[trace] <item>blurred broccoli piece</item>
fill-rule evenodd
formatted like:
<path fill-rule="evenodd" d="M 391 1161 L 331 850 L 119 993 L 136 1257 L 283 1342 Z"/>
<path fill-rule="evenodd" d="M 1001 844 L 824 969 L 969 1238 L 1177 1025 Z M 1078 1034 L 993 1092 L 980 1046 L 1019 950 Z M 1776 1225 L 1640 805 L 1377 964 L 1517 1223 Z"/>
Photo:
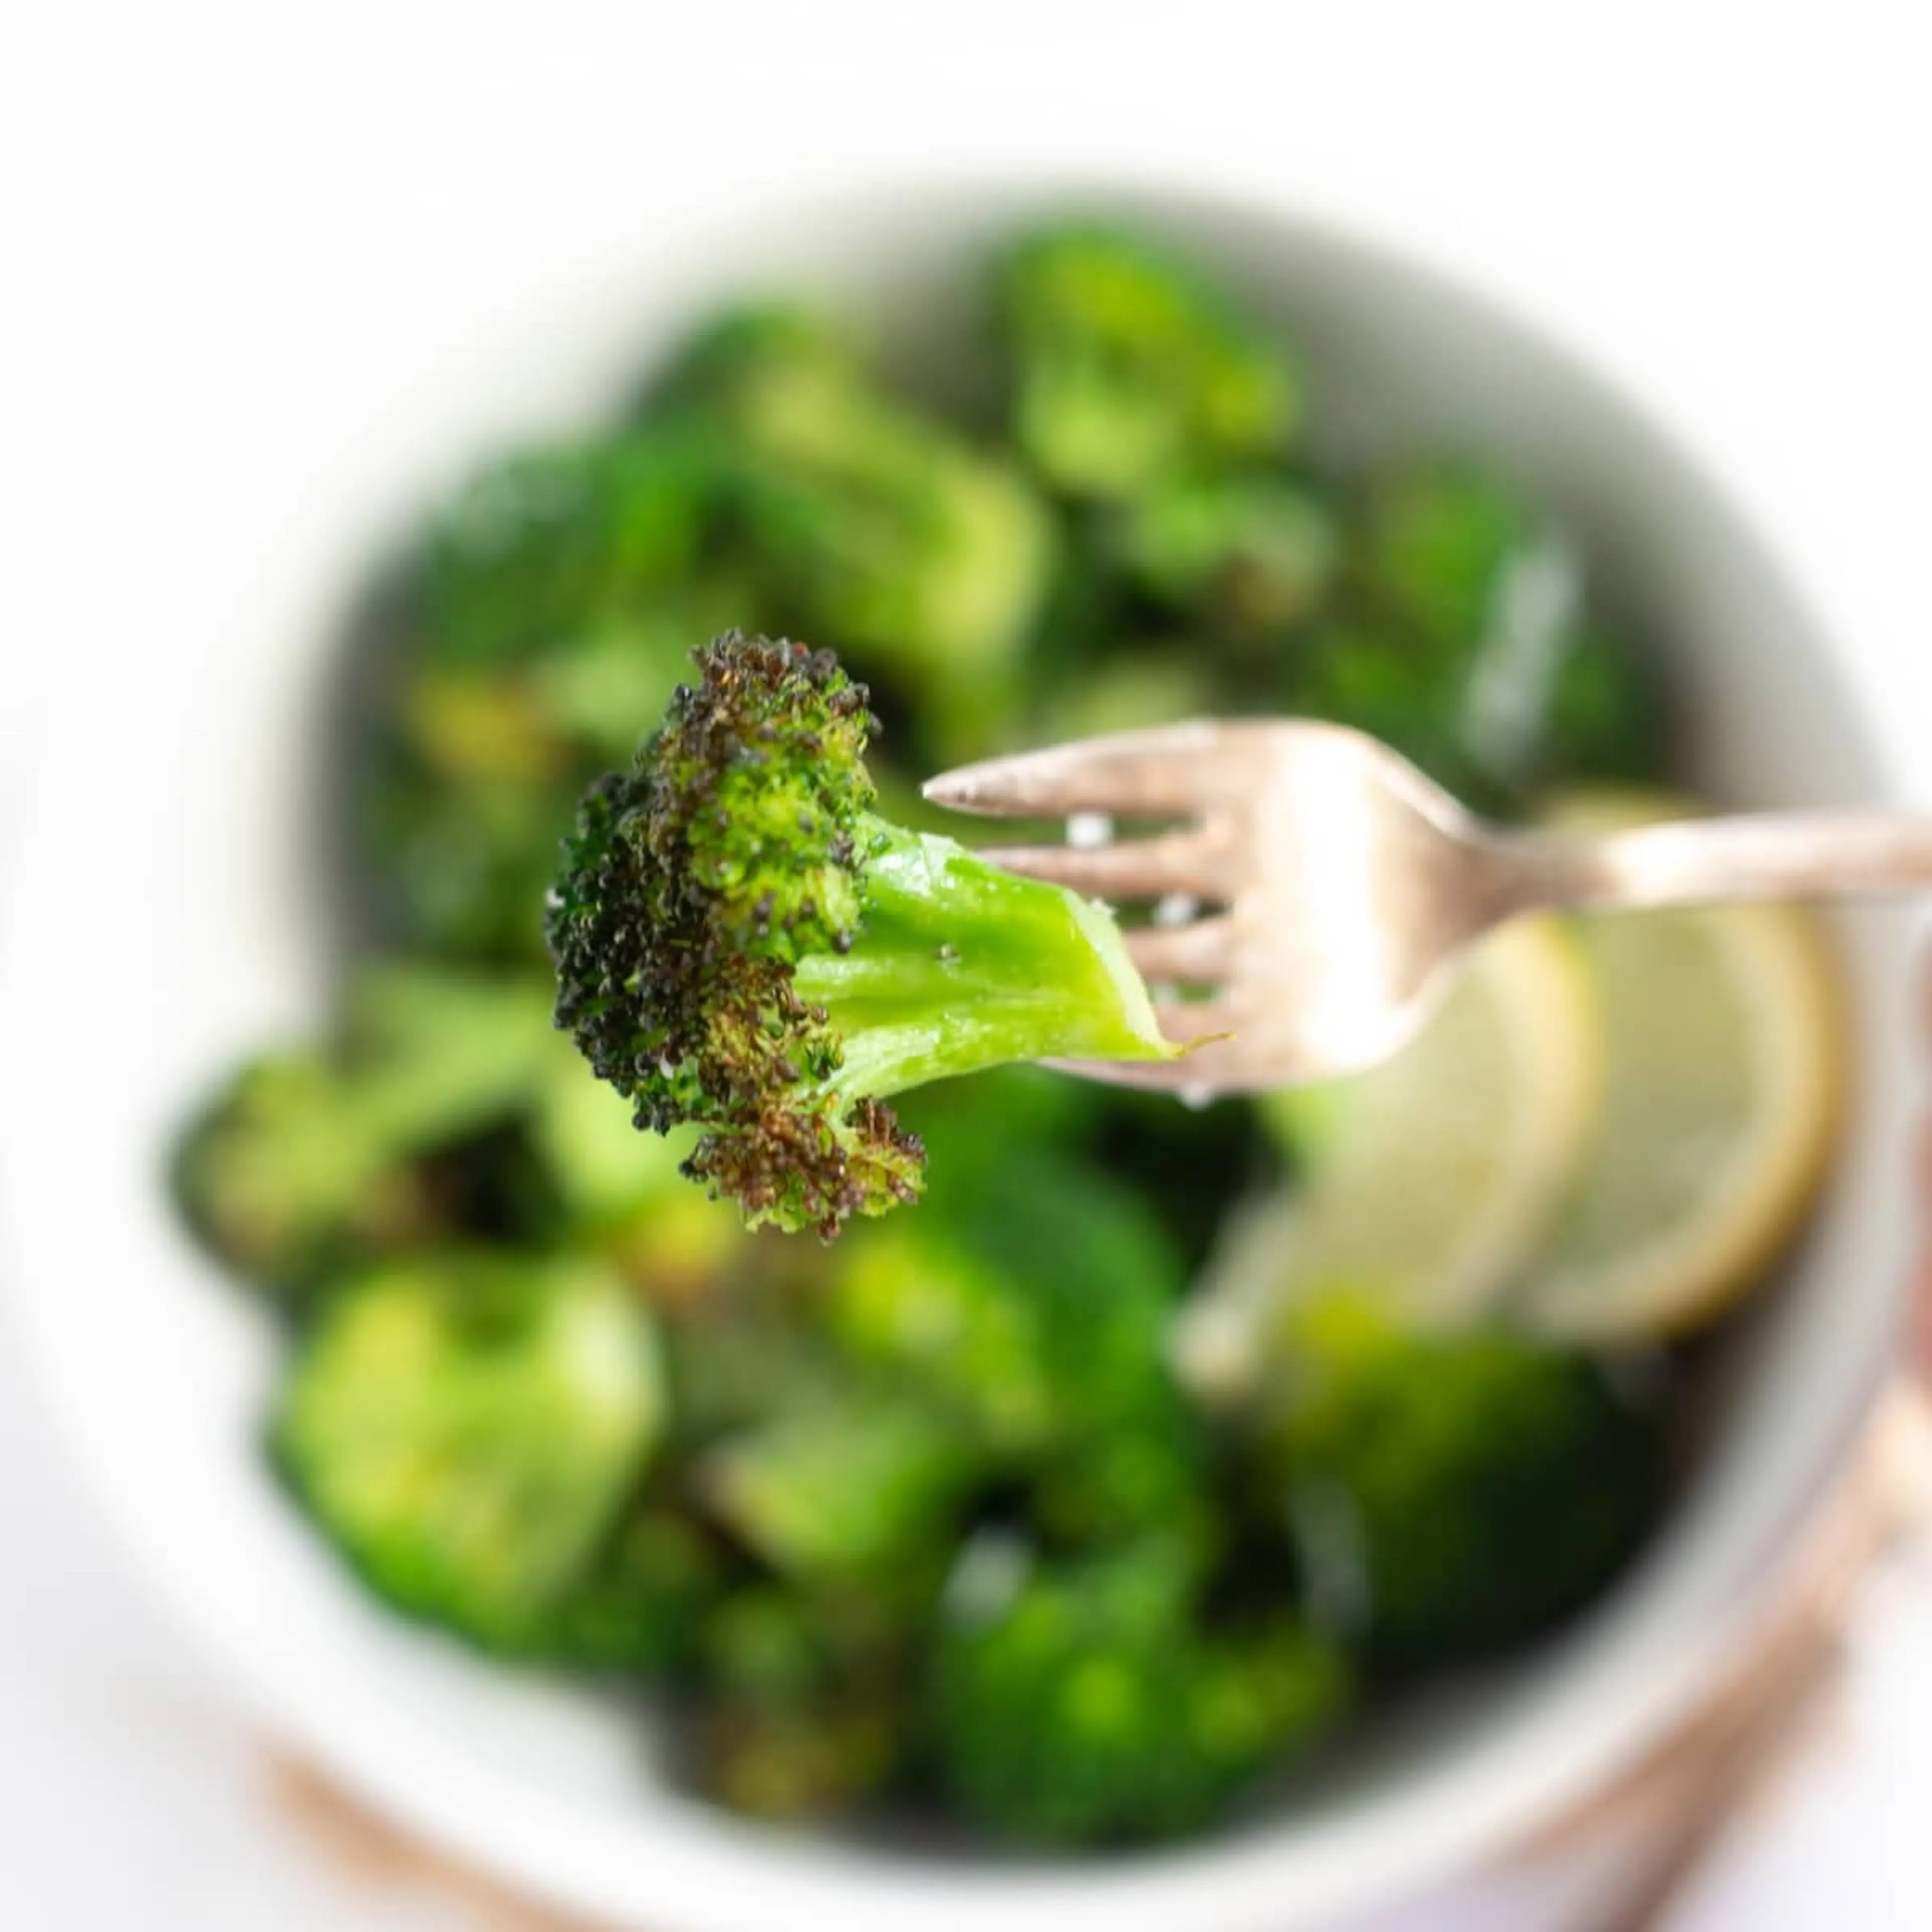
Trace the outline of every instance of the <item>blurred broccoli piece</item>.
<path fill-rule="evenodd" d="M 1198 646 L 1174 641 L 1165 645 L 1142 645 L 1116 650 L 1052 685 L 1036 699 L 1028 735 L 1035 742 L 1051 743 L 1225 714 L 1234 707 L 1234 694 L 1217 672 L 1218 668 Z"/>
<path fill-rule="evenodd" d="M 877 816 L 862 758 L 872 723 L 866 699 L 826 652 L 729 635 L 697 652 L 701 685 L 680 688 L 663 728 L 641 748 L 634 770 L 602 778 L 586 794 L 548 907 L 548 929 L 559 976 L 556 1013 L 597 1072 L 635 1102 L 640 1126 L 702 1130 L 684 1171 L 740 1205 L 750 1222 L 833 1237 L 850 1216 L 875 1215 L 918 1197 L 924 1152 L 884 1102 L 902 1089 L 1010 1061 L 1066 1056 L 1160 1058 L 1172 1055 L 1110 914 L 1090 902 L 982 862 L 948 839 L 910 832 Z"/>
<path fill-rule="evenodd" d="M 1381 480 L 1370 492 L 1358 535 L 1356 562 L 1364 594 L 1374 610 L 1413 628 L 1421 637 L 1438 644 L 1464 645 L 1478 639 L 1493 620 L 1499 579 L 1523 550 L 1545 536 L 1544 521 L 1496 478 L 1468 468 L 1430 468 L 1405 470 Z"/>
<path fill-rule="evenodd" d="M 1024 456 L 1050 487 L 1070 496 L 1118 501 L 1188 470 L 1268 458 L 1284 448 L 1300 412 L 1300 382 L 1292 358 L 1280 342 L 1202 270 L 1150 239 L 1094 225 L 1052 227 L 1021 238 L 995 264 L 994 300 L 1011 376 L 1012 432 Z"/>
<path fill-rule="evenodd" d="M 906 1765 L 912 1741 L 901 1630 L 882 1628 L 862 1598 L 807 1598 L 774 1584 L 752 1582 L 727 1600 L 709 1620 L 700 1663 L 704 1687 L 693 1736 L 695 1778 L 708 1794 L 740 1812 L 772 1819 L 800 1819 L 842 1810 L 878 1791 Z"/>
<path fill-rule="evenodd" d="M 820 384 L 842 388 L 866 381 L 866 344 L 847 319 L 820 305 L 782 298 L 746 302 L 715 314 L 691 332 L 650 378 L 638 414 L 646 426 L 718 416 L 735 422 L 746 410 L 754 414 L 760 395 Z"/>
<path fill-rule="evenodd" d="M 532 1146 L 556 1205 L 561 1237 L 573 1246 L 589 1247 L 614 1262 L 654 1306 L 666 1310 L 713 1293 L 726 1276 L 743 1264 L 748 1247 L 742 1219 L 732 1208 L 689 1186 L 680 1169 L 697 1142 L 693 1132 L 664 1136 L 638 1133 L 626 1100 L 593 1075 L 579 1054 L 552 1030 L 556 1054 L 538 1092 L 530 1126 Z"/>
<path fill-rule="evenodd" d="M 1152 1533 L 1208 1535 L 1223 1507 L 1214 1491 L 1218 1473 L 1207 1432 L 1193 1411 L 1176 1394 L 1110 1426 L 1073 1433 L 1045 1448 L 1024 1472 L 1025 1515 L 1046 1548 L 1079 1552 L 1111 1546 Z"/>
<path fill-rule="evenodd" d="M 1470 752 L 1462 722 L 1472 664 L 1469 653 L 1424 640 L 1392 624 L 1346 616 L 1323 624 L 1306 642 L 1290 673 L 1294 708 L 1298 713 L 1352 727 L 1387 742 L 1474 810 L 1503 811 L 1511 800 Z"/>
<path fill-rule="evenodd" d="M 668 1500 L 654 1499 L 632 1508 L 586 1573 L 556 1604 L 528 1639 L 528 1653 L 539 1660 L 601 1673 L 657 1673 L 685 1668 L 695 1656 L 706 1623 L 732 1582 L 734 1566 L 715 1534 L 687 1510 Z"/>
<path fill-rule="evenodd" d="M 705 1450 L 694 1473 L 698 1490 L 714 1517 L 774 1569 L 788 1576 L 859 1582 L 889 1590 L 924 1568 L 937 1572 L 956 1534 L 960 1510 L 984 1471 L 983 1460 L 956 1426 L 906 1395 L 848 1385 L 774 1415 Z"/>
<path fill-rule="evenodd" d="M 950 426 L 887 394 L 867 379 L 850 340 L 812 312 L 782 308 L 740 311 L 705 332 L 676 359 L 658 394 L 659 409 L 699 419 L 729 440 L 748 472 L 742 501 L 746 540 L 778 627 L 824 640 L 920 704 L 915 718 L 926 749 L 949 759 L 982 751 L 1012 707 L 1020 660 L 1053 590 L 1059 560 L 1053 519 L 1024 478 L 1001 457 L 973 448 Z"/>
<path fill-rule="evenodd" d="M 503 1120 L 528 1096 L 544 1065 L 556 1059 L 542 982 L 395 962 L 364 968 L 347 990 L 332 1047 L 271 1052 L 244 1066 L 186 1130 L 174 1153 L 173 1182 L 189 1223 L 217 1256 L 246 1277 L 283 1292 L 302 1288 L 332 1268 L 382 1248 L 424 1238 L 451 1225 L 458 1204 L 431 1159 Z"/>
<path fill-rule="evenodd" d="M 484 470 L 444 509 L 410 566 L 388 676 L 376 766 L 366 788 L 364 840 L 403 937 L 476 957 L 527 957 L 540 948 L 540 897 L 578 792 L 600 765 L 625 751 L 658 714 L 683 669 L 689 638 L 755 619 L 761 606 L 737 540 L 744 471 L 725 441 L 697 424 L 530 452 Z"/>
<path fill-rule="evenodd" d="M 920 1216 L 863 1230 L 824 1292 L 826 1329 L 852 1360 L 910 1388 L 959 1420 L 996 1454 L 1024 1460 L 1053 1444 L 1146 1418 L 1174 1419 L 1178 1399 L 1166 1360 L 1167 1324 L 1185 1280 L 1160 1220 L 1130 1192 L 1084 1164 L 1037 1144 L 1025 1148 L 1020 1162 L 975 1166 L 969 1150 L 956 1169 L 948 1164 L 956 1126 L 943 1120 L 933 1129 L 940 1165 Z"/>
<path fill-rule="evenodd" d="M 376 1265 L 334 1292 L 303 1341 L 278 1397 L 268 1436 L 274 1460 L 301 1504 L 372 1589 L 400 1610 L 442 1624 L 490 1651 L 542 1655 L 556 1645 L 554 1620 L 590 1576 L 657 1444 L 664 1423 L 658 1353 L 650 1317 L 608 1272 L 592 1264 L 478 1250 L 424 1255 Z"/>
<path fill-rule="evenodd" d="M 710 1448 L 830 1396 L 842 1382 L 841 1366 L 809 1315 L 806 1300 L 776 1266 L 772 1247 L 795 1251 L 799 1245 L 776 1234 L 748 1238 L 739 1238 L 752 1252 L 752 1265 L 728 1272 L 699 1296 L 664 1309 L 661 1322 L 676 1450 L 684 1466 L 693 1467 Z"/>
<path fill-rule="evenodd" d="M 1265 1771 L 1300 1755 L 1327 1730 L 1348 1701 L 1348 1673 L 1339 1652 L 1286 1617 L 1240 1630 L 1212 1629 L 1201 1615 L 1199 1557 L 1184 1544 L 1157 1538 L 1094 1558 L 1052 1564 L 1000 1532 L 986 1532 L 966 1548 L 949 1588 L 934 1646 L 931 1694 L 933 1748 L 942 1787 L 976 1822 L 1002 1837 L 1060 1846 L 1121 1844 L 1172 1838 L 1208 1825 Z"/>
<path fill-rule="evenodd" d="M 1186 1277 L 1167 1229 L 1144 1198 L 1082 1158 L 1057 1124 L 1070 1111 L 1054 1102 L 1069 1085 L 1015 1074 L 987 1082 L 992 1093 L 921 1114 L 934 1166 L 920 1214 L 854 1230 L 820 1294 L 825 1331 L 851 1362 L 905 1390 L 952 1422 L 992 1459 L 1008 1492 L 1057 1546 L 1077 1547 L 1190 1521 L 1204 1508 L 1207 1444 L 1168 1364 L 1168 1325 Z"/>
<path fill-rule="evenodd" d="M 1556 531 L 1497 481 L 1476 472 L 1419 469 L 1388 478 L 1371 492 L 1350 568 L 1346 610 L 1304 653 L 1294 690 L 1299 708 L 1383 736 L 1468 802 L 1484 809 L 1518 809 L 1552 784 L 1579 777 L 1656 777 L 1665 752 L 1664 722 L 1648 676 L 1634 652 L 1611 638 L 1587 608 L 1577 558 Z"/>
<path fill-rule="evenodd" d="M 1340 538 L 1334 514 L 1306 484 L 1276 473 L 1237 472 L 1172 478 L 1148 489 L 1122 507 L 1113 533 L 1116 554 L 1126 576 L 1144 596 L 1237 647 L 1272 647 L 1318 610 L 1340 561 Z"/>
<path fill-rule="evenodd" d="M 1555 750 L 1536 776 L 1546 781 L 1559 772 L 1563 777 L 1655 784 L 1668 776 L 1670 748 L 1669 722 L 1654 677 L 1623 641 L 1594 626 L 1579 634 L 1560 665 L 1550 700 L 1550 737 Z"/>
<path fill-rule="evenodd" d="M 1597 1360 L 1498 1330 L 1429 1337 L 1403 1334 L 1366 1301 L 1338 1296 L 1298 1310 L 1274 1390 L 1278 1407 L 1264 1431 L 1268 1487 L 1300 1553 L 1312 1606 L 1388 1664 L 1409 1667 L 1482 1656 L 1542 1632 L 1586 1602 L 1628 1560 L 1652 1522 L 1661 1494 L 1664 1444 L 1658 1418 Z"/>

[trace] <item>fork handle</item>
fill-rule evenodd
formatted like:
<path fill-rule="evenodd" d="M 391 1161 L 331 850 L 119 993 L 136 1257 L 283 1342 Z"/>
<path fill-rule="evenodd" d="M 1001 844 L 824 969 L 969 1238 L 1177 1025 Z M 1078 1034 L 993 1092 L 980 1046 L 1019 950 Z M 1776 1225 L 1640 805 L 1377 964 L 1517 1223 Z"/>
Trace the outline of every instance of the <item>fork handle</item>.
<path fill-rule="evenodd" d="M 1629 909 L 1767 899 L 1880 896 L 1932 889 L 1932 820 L 1881 813 L 1824 813 L 1759 814 L 1661 823 L 1596 836 L 1505 833 L 1498 841 L 1508 879 L 1504 896 L 1513 908 Z"/>

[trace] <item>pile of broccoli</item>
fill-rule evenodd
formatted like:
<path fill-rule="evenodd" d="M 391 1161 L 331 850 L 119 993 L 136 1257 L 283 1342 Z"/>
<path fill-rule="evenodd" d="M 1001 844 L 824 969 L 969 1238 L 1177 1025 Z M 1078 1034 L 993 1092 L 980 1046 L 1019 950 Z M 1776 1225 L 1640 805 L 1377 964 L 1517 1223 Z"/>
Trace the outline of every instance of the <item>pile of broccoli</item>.
<path fill-rule="evenodd" d="M 1364 474 L 1324 464 L 1303 428 L 1305 385 L 1292 352 L 1238 292 L 1154 238 L 1082 222 L 1021 236 L 987 264 L 987 353 L 934 401 L 892 380 L 856 328 L 804 304 L 746 307 L 700 328 L 608 429 L 494 463 L 428 521 L 360 640 L 358 777 L 343 830 L 365 901 L 328 1025 L 250 1060 L 206 1100 L 175 1150 L 174 1184 L 189 1226 L 286 1327 L 287 1367 L 265 1431 L 273 1469 L 358 1580 L 401 1613 L 506 1661 L 660 1691 L 682 1776 L 726 1804 L 788 1819 L 893 1802 L 934 1805 L 1002 1840 L 1073 1849 L 1197 1832 L 1296 1767 L 1387 1688 L 1538 1638 L 1591 1599 L 1642 1543 L 1664 1482 L 1668 1407 L 1617 1367 L 1499 1332 L 1404 1334 L 1345 1290 L 1308 1308 L 1246 1410 L 1205 1412 L 1171 1366 L 1171 1330 L 1228 1210 L 1293 1175 L 1262 1111 L 1236 1101 L 1200 1113 L 1006 1061 L 1160 1049 L 1105 913 L 994 872 L 932 832 L 916 782 L 938 765 L 1071 734 L 1238 710 L 1316 711 L 1388 736 L 1474 802 L 1509 813 L 1569 776 L 1654 776 L 1661 752 L 1654 696 L 1551 525 L 1502 478 L 1426 460 Z"/>

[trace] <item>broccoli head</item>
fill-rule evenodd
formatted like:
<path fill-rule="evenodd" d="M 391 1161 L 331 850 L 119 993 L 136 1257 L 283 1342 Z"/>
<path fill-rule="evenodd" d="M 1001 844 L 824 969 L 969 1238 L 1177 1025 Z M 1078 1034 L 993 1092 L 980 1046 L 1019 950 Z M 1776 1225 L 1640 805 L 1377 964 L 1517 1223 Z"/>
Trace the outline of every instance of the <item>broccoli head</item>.
<path fill-rule="evenodd" d="M 1520 808 L 1556 782 L 1588 777 L 1656 778 L 1666 746 L 1664 722 L 1652 681 L 1636 654 L 1608 632 L 1588 607 L 1577 559 L 1549 522 L 1495 478 L 1467 468 L 1436 467 L 1400 472 L 1370 490 L 1346 573 L 1342 610 L 1300 656 L 1292 689 L 1298 708 L 1382 736 L 1470 803 L 1493 810 Z"/>
<path fill-rule="evenodd" d="M 174 1153 L 173 1184 L 190 1225 L 214 1252 L 245 1276 L 282 1293 L 306 1288 L 335 1267 L 440 1234 L 461 1213 L 461 1193 L 437 1159 L 508 1118 L 556 1058 L 542 980 L 398 962 L 365 966 L 350 986 L 332 1040 L 324 1048 L 293 1048 L 263 1054 L 244 1067 L 193 1122 Z"/>
<path fill-rule="evenodd" d="M 387 635 L 378 764 L 361 794 L 365 840 L 392 924 L 404 939 L 471 956 L 520 958 L 541 952 L 539 902 L 559 836 L 588 777 L 628 749 L 661 711 L 682 668 L 691 638 L 764 609 L 736 532 L 745 470 L 727 442 L 712 430 L 692 425 L 530 451 L 484 470 L 436 517 L 409 564 Z"/>
<path fill-rule="evenodd" d="M 1422 1336 L 1399 1331 L 1382 1312 L 1357 1298 L 1336 1297 L 1298 1310 L 1273 1387 L 1279 1407 L 1264 1431 L 1267 1491 L 1299 1552 L 1312 1605 L 1390 1665 L 1408 1666 L 1482 1656 L 1543 1631 L 1588 1600 L 1629 1558 L 1651 1523 L 1660 1496 L 1663 1444 L 1657 1418 L 1596 1360 L 1501 1330 Z"/>
<path fill-rule="evenodd" d="M 1054 227 L 1021 238 L 996 269 L 995 304 L 1011 370 L 1014 434 L 1024 453 L 1047 484 L 1070 496 L 1114 501 L 1190 468 L 1269 458 L 1285 446 L 1300 410 L 1300 384 L 1292 362 L 1277 340 L 1196 267 L 1146 239 L 1099 226 Z"/>
<path fill-rule="evenodd" d="M 690 1742 L 696 1779 L 707 1793 L 735 1810 L 766 1818 L 798 1819 L 841 1810 L 874 1793 L 904 1768 L 910 1754 L 914 1718 L 907 1688 L 908 1628 L 896 1618 L 881 1618 L 862 1594 L 807 1594 L 764 1580 L 750 1580 L 725 1599 L 708 1620 L 696 1666 L 704 1694 Z"/>
<path fill-rule="evenodd" d="M 1120 566 L 1138 590 L 1154 602 L 1195 620 L 1211 634 L 1238 647 L 1271 646 L 1318 608 L 1334 573 L 1340 545 L 1335 514 L 1307 486 L 1283 476 L 1263 472 L 1183 476 L 1164 482 L 1122 507 L 1113 537 Z"/>
<path fill-rule="evenodd" d="M 488 1251 L 447 1251 L 378 1264 L 337 1289 L 322 1306 L 280 1391 L 269 1432 L 272 1456 L 298 1501 L 374 1591 L 402 1610 L 448 1627 L 489 1650 L 541 1656 L 560 1648 L 556 1620 L 593 1577 L 658 1442 L 664 1418 L 658 1358 L 650 1317 L 618 1280 L 596 1264 Z"/>
<path fill-rule="evenodd" d="M 1016 465 L 967 441 L 952 425 L 895 397 L 868 377 L 850 335 L 810 310 L 780 305 L 736 310 L 700 333 L 676 357 L 651 399 L 658 416 L 704 425 L 728 440 L 746 470 L 738 503 L 742 538 L 768 600 L 760 607 L 795 632 L 829 639 L 916 704 L 914 722 L 926 749 L 944 760 L 983 753 L 1013 708 L 1022 658 L 1048 605 L 1064 558 L 1049 510 Z"/>
<path fill-rule="evenodd" d="M 956 1536 L 961 1508 L 982 1474 L 984 1461 L 964 1436 L 941 1414 L 905 1395 L 848 1384 L 805 1401 L 723 1439 L 704 1452 L 694 1472 L 699 1492 L 715 1519 L 777 1572 L 806 1579 L 861 1584 L 890 1595 L 908 1580 L 944 1568 L 944 1554 Z"/>
<path fill-rule="evenodd" d="M 862 757 L 872 724 L 865 693 L 825 652 L 729 634 L 697 652 L 700 682 L 679 688 L 663 728 L 641 748 L 632 770 L 601 779 L 586 796 L 549 906 L 547 928 L 560 980 L 556 1013 L 598 1072 L 634 1101 L 638 1124 L 663 1132 L 692 1121 L 702 1135 L 684 1170 L 740 1205 L 751 1221 L 835 1235 L 849 1216 L 876 1214 L 918 1196 L 925 1155 L 884 1102 L 904 1088 L 1012 1060 L 1046 1058 L 1162 1058 L 1170 1053 L 1110 916 L 1077 896 L 1003 872 L 945 838 L 906 832 L 877 815 Z"/>
<path fill-rule="evenodd" d="M 1060 1846 L 1118 1844 L 1167 1838 L 1202 1828 L 1268 1768 L 1293 1759 L 1323 1736 L 1348 1701 L 1348 1672 L 1339 1652 L 1288 1616 L 1221 1630 L 1202 1614 L 1198 1552 L 1170 1538 L 1154 1538 L 1095 1556 L 1052 1563 L 1003 1532 L 986 1532 L 966 1547 L 948 1589 L 932 1656 L 931 1696 L 934 1756 L 941 1784 L 971 1818 L 1001 1837 Z"/>
<path fill-rule="evenodd" d="M 659 1672 L 684 1667 L 694 1658 L 706 1624 L 734 1580 L 734 1561 L 710 1527 L 672 1499 L 651 1496 L 629 1509 L 590 1568 L 531 1630 L 525 1649 L 533 1660 L 599 1673 Z"/>

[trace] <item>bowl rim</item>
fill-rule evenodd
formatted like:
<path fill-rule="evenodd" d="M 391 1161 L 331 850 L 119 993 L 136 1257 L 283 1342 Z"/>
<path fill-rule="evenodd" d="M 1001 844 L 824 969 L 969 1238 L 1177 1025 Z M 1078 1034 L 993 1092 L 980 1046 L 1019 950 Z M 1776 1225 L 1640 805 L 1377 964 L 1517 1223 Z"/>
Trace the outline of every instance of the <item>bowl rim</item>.
<path fill-rule="evenodd" d="M 310 1752 L 330 1775 L 427 1840 L 542 1898 L 628 1923 L 646 1907 L 682 1932 L 728 1932 L 785 1913 L 836 1910 L 850 1932 L 885 1932 L 916 1913 L 921 1924 L 975 1932 L 1192 1924 L 1235 1928 L 1280 1922 L 1284 1851 L 1268 1839 L 1208 1840 L 1108 1863 L 948 1868 L 941 1892 L 929 1862 L 782 1838 L 723 1817 L 675 1842 L 664 1831 L 620 1844 L 556 1805 L 533 1832 L 528 1795 L 455 1750 L 427 1749 L 419 1730 L 347 1696 L 326 1674 L 288 1670 L 286 1658 L 244 1630 L 194 1574 L 170 1560 L 164 1527 L 138 1506 L 68 1375 L 35 1294 L 13 1294 L 14 1318 L 58 1435 L 94 1498 L 171 1613 L 275 1728 Z M 713 284 L 717 266 L 754 257 L 757 241 L 794 226 L 878 226 L 906 207 L 997 212 L 1108 206 L 1177 224 L 1204 220 L 1297 234 L 1448 302 L 1503 339 L 1521 344 L 1608 413 L 1624 420 L 1725 517 L 1762 575 L 1840 658 L 1840 644 L 1784 548 L 1768 544 L 1725 481 L 1615 380 L 1544 327 L 1397 239 L 1224 185 L 1055 177 L 1012 182 L 994 172 L 902 181 L 885 190 L 856 182 L 722 222 L 681 290 Z M 1384 1818 L 1336 1822 L 1319 1861 L 1295 1873 L 1295 1924 L 1384 1908 L 1509 1854 L 1631 1766 L 1723 1672 L 1734 1630 L 1717 1621 L 1665 1651 L 1660 1645 L 1601 1670 L 1586 1728 L 1571 1711 L 1562 1730 L 1544 1721 L 1484 1776 L 1443 1782 L 1426 1808 L 1412 1802 L 1400 1843 L 1390 1843 Z M 1874 1322 L 1860 1358 L 1843 1369 L 1837 1409 L 1817 1419 L 1802 1484 L 1792 1484 L 1774 1544 L 1755 1552 L 1754 1582 L 1774 1568 L 1851 1449 L 1877 1396 L 1906 1291 L 1901 1268 L 1889 1327 Z M 35 1231 L 24 1184 L 35 1124 L 18 1092 L 0 1096 L 0 1253 L 24 1280 L 56 1252 Z M 0 907 L 30 904 L 37 856 L 20 840 L 0 880 Z M 17 957 L 0 951 L 0 1040 L 23 1024 Z M 51 746 L 43 744 L 19 791 L 23 824 L 57 778 Z M 1896 745 L 1880 736 L 1870 751 L 1874 785 L 1888 797 L 1904 789 Z M 1848 710 L 1864 710 L 1856 682 L 1847 682 Z M 32 919 L 16 915 L 4 929 L 32 931 Z"/>

